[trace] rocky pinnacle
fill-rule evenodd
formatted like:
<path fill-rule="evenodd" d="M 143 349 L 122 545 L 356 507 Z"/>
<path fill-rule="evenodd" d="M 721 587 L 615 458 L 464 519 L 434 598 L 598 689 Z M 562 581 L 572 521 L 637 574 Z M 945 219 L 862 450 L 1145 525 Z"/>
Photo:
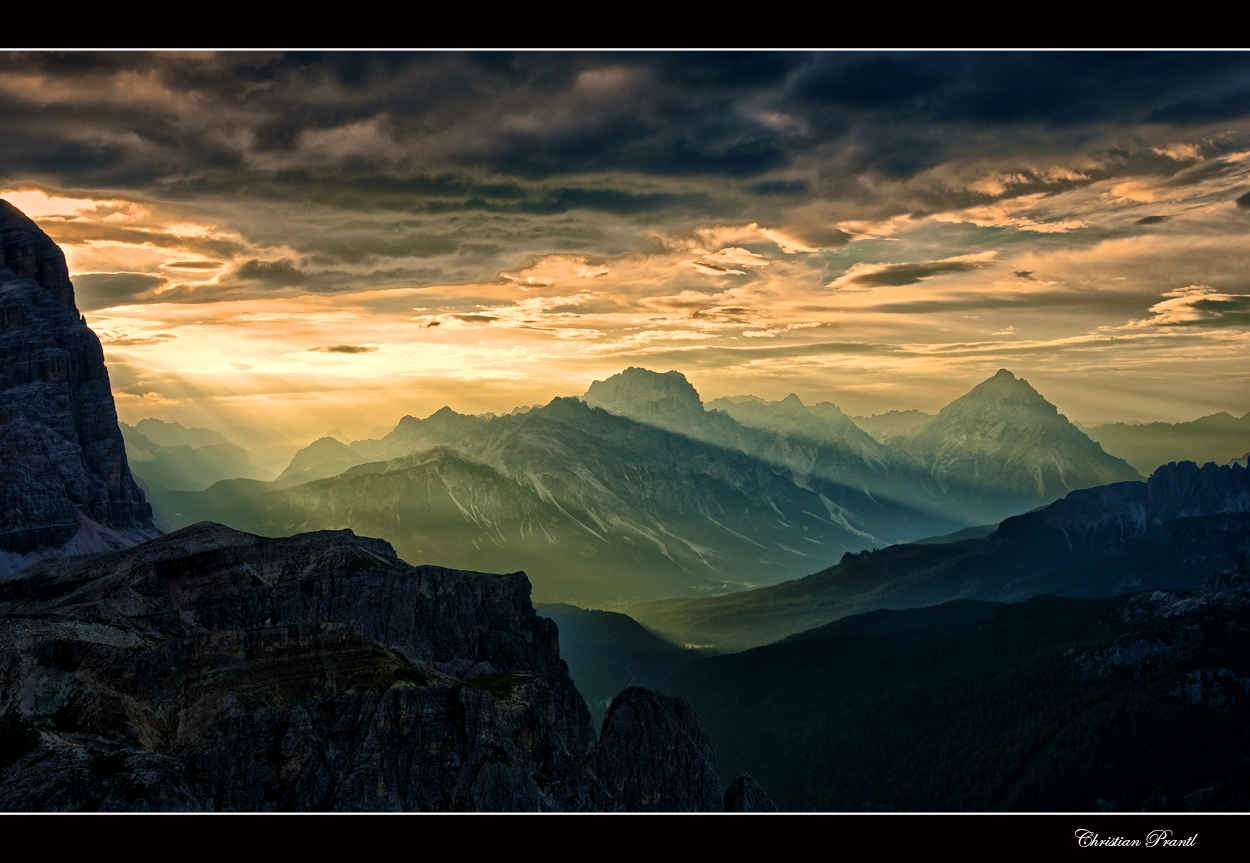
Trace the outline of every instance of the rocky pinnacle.
<path fill-rule="evenodd" d="M 93 536 L 107 535 L 113 545 L 134 531 L 153 536 L 152 511 L 134 480 L 128 466 L 100 341 L 78 312 L 63 253 L 37 225 L 7 202 L 0 201 L 0 502 L 0 553 L 4 553 L 10 570 L 24 556 L 62 547 L 86 531 Z"/>

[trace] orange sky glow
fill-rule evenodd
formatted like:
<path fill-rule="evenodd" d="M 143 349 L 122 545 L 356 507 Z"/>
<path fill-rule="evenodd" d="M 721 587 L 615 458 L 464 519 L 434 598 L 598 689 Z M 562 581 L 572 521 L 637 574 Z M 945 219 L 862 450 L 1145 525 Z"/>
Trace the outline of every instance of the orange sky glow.
<path fill-rule="evenodd" d="M 717 185 L 693 171 L 662 181 L 655 172 L 571 169 L 560 199 L 550 183 L 476 168 L 475 181 L 499 196 L 541 195 L 549 211 L 467 201 L 444 216 L 431 204 L 406 221 L 381 206 L 316 201 L 166 193 L 160 183 L 66 182 L 43 171 L 7 169 L 0 196 L 31 216 L 65 251 L 81 307 L 104 344 L 120 416 L 132 423 L 149 415 L 187 425 L 272 427 L 290 449 L 337 427 L 351 439 L 447 404 L 462 412 L 497 412 L 584 392 L 589 384 L 631 365 L 684 372 L 706 400 L 741 393 L 834 402 L 851 415 L 912 408 L 933 412 L 1003 366 L 1025 379 L 1079 422 L 1185 420 L 1224 409 L 1238 415 L 1250 410 L 1250 303 L 1243 274 L 1250 270 L 1250 141 L 1242 118 L 1208 122 L 1120 124 L 1098 142 L 938 158 L 903 177 L 850 168 L 846 149 L 810 145 L 753 184 L 760 197 L 737 193 L 718 216 Z M 240 171 L 277 173 L 368 158 L 391 167 L 415 158 L 414 142 L 450 147 L 455 125 L 397 133 L 393 114 L 374 115 L 303 130 L 282 148 L 262 148 L 244 121 L 204 133 L 240 153 Z M 576 104 L 607 106 L 650 83 L 608 61 L 571 79 L 562 102 L 488 120 L 511 135 L 569 123 Z M 11 97 L 49 104 L 98 99 L 171 107 L 172 98 L 151 74 L 134 93 L 11 71 L 0 82 Z M 803 118 L 755 107 L 755 127 L 801 138 Z M 883 202 L 933 199 L 941 192 L 945 207 Z M 171 122 L 192 124 L 184 106 Z"/>

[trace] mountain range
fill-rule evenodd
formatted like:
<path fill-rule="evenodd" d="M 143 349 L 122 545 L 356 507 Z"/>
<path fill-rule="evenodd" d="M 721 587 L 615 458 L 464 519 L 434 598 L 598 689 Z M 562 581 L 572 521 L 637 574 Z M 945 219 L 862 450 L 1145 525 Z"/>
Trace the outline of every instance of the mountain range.
<path fill-rule="evenodd" d="M 281 477 L 269 484 L 232 480 L 194 494 L 154 490 L 154 499 L 174 527 L 208 519 L 269 536 L 347 527 L 391 540 L 404 557 L 479 569 L 521 566 L 531 575 L 539 600 L 602 608 L 663 596 L 712 594 L 781 582 L 827 567 L 847 552 L 876 548 L 994 521 L 1054 500 L 1072 489 L 1140 476 L 1124 462 L 1104 453 L 1026 383 L 1003 371 L 953 404 L 902 443 L 880 444 L 830 402 L 808 407 L 793 395 L 776 403 L 750 397 L 723 398 L 706 406 L 683 374 L 633 368 L 591 385 L 582 399 L 564 398 L 508 416 L 468 416 L 443 408 L 424 420 L 406 416 L 388 436 L 347 444 L 325 437 L 297 454 Z"/>
<path fill-rule="evenodd" d="M 677 643 L 695 643 L 732 651 L 765 644 L 846 616 L 876 609 L 906 609 L 966 598 L 1015 603 L 1043 593 L 1082 597 L 1114 596 L 1141 590 L 1197 588 L 1213 569 L 1229 566 L 1250 549 L 1250 470 L 1240 466 L 1197 465 L 1187 462 L 1162 466 L 1147 481 L 1118 483 L 1074 492 L 1044 508 L 1005 520 L 986 536 L 894 546 L 845 556 L 836 566 L 784 584 L 717 597 L 661 600 L 632 606 L 628 613 L 653 631 Z"/>
<path fill-rule="evenodd" d="M 133 427 L 123 423 L 118 423 L 125 443 L 127 459 L 150 492 L 176 490 L 196 491 L 204 489 L 221 480 L 239 478 L 271 480 L 277 476 L 276 471 L 255 462 L 262 461 L 215 430 L 193 428 L 186 429 L 180 425 L 147 418 Z"/>
<path fill-rule="evenodd" d="M 358 442 L 349 449 L 370 460 L 336 476 L 290 487 L 233 481 L 197 493 L 156 498 L 174 525 L 209 518 L 240 529 L 270 535 L 346 527 L 388 538 L 407 560 L 436 560 L 484 570 L 521 566 L 533 577 L 539 598 L 592 605 L 691 591 L 718 592 L 745 585 L 774 583 L 805 573 L 850 550 L 948 526 L 952 522 L 900 504 L 876 501 L 860 490 L 810 477 L 796 481 L 793 471 L 743 453 L 613 415 L 569 397 L 519 415 L 487 419 L 441 410 L 423 421 L 407 416 L 391 434 L 379 441 Z M 320 442 L 317 449 L 338 460 L 346 450 Z M 291 466 L 316 463 L 299 453 Z"/>

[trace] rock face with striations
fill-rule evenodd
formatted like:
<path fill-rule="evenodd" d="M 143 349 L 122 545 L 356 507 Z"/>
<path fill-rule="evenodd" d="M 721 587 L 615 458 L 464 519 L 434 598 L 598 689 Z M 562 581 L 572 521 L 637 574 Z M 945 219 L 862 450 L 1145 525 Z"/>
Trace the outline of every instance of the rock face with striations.
<path fill-rule="evenodd" d="M 687 703 L 635 688 L 621 696 L 632 723 L 611 722 L 597 745 L 588 711 L 560 658 L 556 625 L 534 613 L 524 573 L 497 576 L 403 563 L 387 543 L 336 530 L 268 540 L 204 522 L 128 550 L 69 560 L 45 560 L 0 583 L 0 810 L 229 810 L 608 811 L 625 809 L 716 810 L 723 808 L 714 756 Z"/>
<path fill-rule="evenodd" d="M 724 809 L 715 753 L 690 704 L 684 698 L 663 696 L 639 687 L 628 687 L 615 698 L 605 714 L 600 743 L 592 757 L 595 770 L 619 796 L 627 811 L 715 811 Z"/>
<path fill-rule="evenodd" d="M 46 555 L 116 548 L 156 536 L 151 511 L 129 470 L 100 342 L 77 311 L 63 252 L 30 220 L 4 200 L 0 203 L 0 455 L 0 578 Z"/>
<path fill-rule="evenodd" d="M 1002 520 L 1004 512 L 1014 514 L 1057 500 L 1073 490 L 1142 478 L 1128 463 L 1103 451 L 1024 380 L 1004 369 L 948 405 L 901 444 L 929 469 L 952 499 L 964 510 L 983 522 Z"/>

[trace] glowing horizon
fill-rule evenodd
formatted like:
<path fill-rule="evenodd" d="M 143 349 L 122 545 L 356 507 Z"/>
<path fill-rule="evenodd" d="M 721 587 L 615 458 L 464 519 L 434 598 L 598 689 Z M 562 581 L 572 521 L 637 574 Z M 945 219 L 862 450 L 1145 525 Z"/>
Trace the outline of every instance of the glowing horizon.
<path fill-rule="evenodd" d="M 1081 423 L 1173 421 L 1249 410 L 1250 115 L 1200 101 L 1205 92 L 1237 93 L 1245 55 L 1011 54 L 712 54 L 684 55 L 328 55 L 310 60 L 272 55 L 103 55 L 91 76 L 46 55 L 5 55 L 0 90 L 15 107 L 4 122 L 15 145 L 0 163 L 0 196 L 31 216 L 65 251 L 81 308 L 104 344 L 120 418 L 132 423 L 149 416 L 190 426 L 274 428 L 293 445 L 336 427 L 352 438 L 447 405 L 463 413 L 501 412 L 571 394 L 629 366 L 684 372 L 705 400 L 740 394 L 832 402 L 853 416 L 914 408 L 931 413 L 1005 367 Z M 1094 81 L 1131 67 L 1158 89 L 1093 93 Z M 1017 87 L 1048 68 L 1081 110 Z M 460 97 L 431 88 L 456 81 L 479 88 Z M 856 96 L 863 68 L 886 83 Z M 996 106 L 1003 93 L 1025 100 L 1017 113 Z"/>

